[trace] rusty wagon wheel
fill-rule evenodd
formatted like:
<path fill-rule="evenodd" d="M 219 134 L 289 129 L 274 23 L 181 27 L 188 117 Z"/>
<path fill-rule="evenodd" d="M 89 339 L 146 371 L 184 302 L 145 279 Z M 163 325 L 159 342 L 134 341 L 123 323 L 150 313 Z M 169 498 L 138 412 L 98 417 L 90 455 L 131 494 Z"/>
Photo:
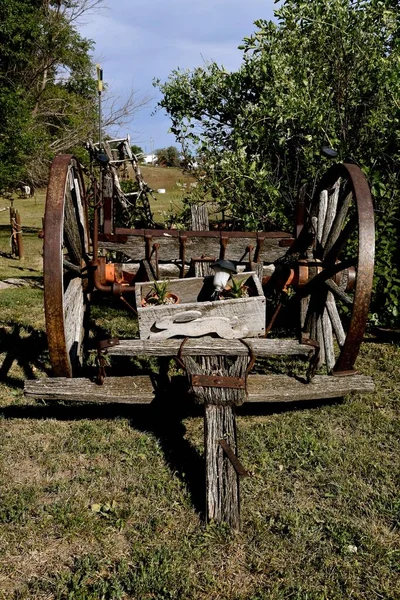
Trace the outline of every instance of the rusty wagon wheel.
<path fill-rule="evenodd" d="M 59 155 L 54 160 L 51 167 L 46 199 L 44 251 L 44 293 L 46 326 L 50 359 L 54 376 L 71 377 L 77 374 L 82 366 L 83 352 L 84 326 L 87 298 L 86 262 L 89 248 L 88 216 L 83 176 L 77 160 L 71 155 Z"/>
<path fill-rule="evenodd" d="M 325 363 L 328 373 L 338 374 L 352 371 L 358 354 L 365 330 L 368 315 L 373 279 L 375 235 L 373 205 L 369 187 L 365 177 L 359 167 L 353 164 L 338 164 L 329 169 L 321 181 L 316 191 L 304 226 L 306 235 L 299 235 L 305 240 L 313 240 L 309 247 L 304 246 L 299 263 L 299 284 L 305 284 L 299 291 L 301 310 L 301 333 L 303 340 L 314 339 L 320 344 L 319 367 Z"/>

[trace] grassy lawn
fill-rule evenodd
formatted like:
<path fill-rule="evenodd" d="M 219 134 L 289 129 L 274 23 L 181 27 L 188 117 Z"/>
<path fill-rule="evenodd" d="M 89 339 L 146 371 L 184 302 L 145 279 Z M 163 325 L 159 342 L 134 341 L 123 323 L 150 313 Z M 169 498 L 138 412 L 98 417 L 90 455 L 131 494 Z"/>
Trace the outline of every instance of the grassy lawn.
<path fill-rule="evenodd" d="M 145 181 L 155 192 L 156 201 L 152 201 L 152 209 L 154 212 L 156 222 L 164 222 L 166 213 L 171 210 L 175 213 L 179 212 L 182 206 L 182 197 L 186 190 L 190 189 L 190 184 L 194 182 L 194 178 L 187 174 L 183 173 L 181 169 L 170 167 L 140 166 Z M 165 193 L 157 193 L 157 189 L 165 189 Z"/>
<path fill-rule="evenodd" d="M 244 405 L 238 412 L 238 431 L 241 462 L 255 475 L 241 481 L 242 532 L 233 533 L 223 526 L 203 525 L 203 425 L 199 407 L 182 405 L 179 398 L 165 398 L 165 404 L 144 407 L 47 404 L 25 400 L 22 391 L 24 378 L 49 376 L 42 301 L 41 278 L 41 241 L 37 236 L 43 212 L 43 196 L 36 200 L 16 201 L 25 230 L 26 257 L 22 262 L 8 257 L 8 213 L 0 212 L 0 281 L 8 277 L 28 277 L 32 286 L 0 290 L 0 594 L 1 600 L 28 598 L 90 600 L 108 599 L 291 600 L 398 600 L 400 596 L 399 406 L 400 384 L 400 349 L 395 344 L 379 344 L 371 336 L 363 346 L 358 362 L 360 372 L 373 375 L 377 392 L 363 396 L 355 395 L 341 401 L 293 407 Z M 93 324 L 107 333 L 133 335 L 137 324 L 124 312 L 110 308 L 104 316 L 97 305 L 93 310 Z M 129 366 L 133 372 L 153 367 L 138 360 Z"/>

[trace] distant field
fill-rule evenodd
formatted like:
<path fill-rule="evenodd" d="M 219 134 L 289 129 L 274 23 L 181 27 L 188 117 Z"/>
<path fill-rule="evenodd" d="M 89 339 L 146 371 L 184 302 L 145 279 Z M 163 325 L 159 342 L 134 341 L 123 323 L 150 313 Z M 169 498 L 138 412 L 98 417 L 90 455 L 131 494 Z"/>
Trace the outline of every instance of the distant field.
<path fill-rule="evenodd" d="M 154 191 L 157 200 L 151 202 L 152 207 L 157 221 L 164 221 L 164 213 L 172 208 L 175 212 L 179 212 L 182 206 L 182 198 L 186 190 L 190 189 L 190 184 L 195 182 L 194 178 L 186 173 L 183 173 L 181 169 L 170 167 L 141 166 L 142 173 L 145 181 Z M 157 193 L 156 189 L 166 189 L 165 194 Z"/>

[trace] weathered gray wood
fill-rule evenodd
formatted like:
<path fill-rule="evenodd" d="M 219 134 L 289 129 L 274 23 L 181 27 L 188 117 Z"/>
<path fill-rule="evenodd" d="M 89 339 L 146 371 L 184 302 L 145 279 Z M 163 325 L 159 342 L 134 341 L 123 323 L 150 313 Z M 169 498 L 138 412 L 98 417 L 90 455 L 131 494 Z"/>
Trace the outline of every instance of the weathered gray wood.
<path fill-rule="evenodd" d="M 99 248 L 103 248 L 111 251 L 120 252 L 132 259 L 138 261 L 146 258 L 144 236 L 127 234 L 127 241 L 99 241 Z M 186 247 L 186 259 L 189 265 L 191 257 L 212 256 L 220 257 L 221 244 L 219 237 L 204 237 L 198 236 L 187 238 Z M 172 229 L 170 234 L 167 230 L 160 235 L 154 232 L 152 242 L 160 244 L 159 253 L 159 260 L 164 262 L 176 260 L 180 260 L 180 247 L 179 238 Z M 259 254 L 259 260 L 266 263 L 272 263 L 286 254 L 287 248 L 279 245 L 280 241 L 288 238 L 291 234 L 279 233 L 280 237 L 266 237 Z M 230 238 L 226 251 L 227 260 L 239 261 L 243 256 L 248 245 L 253 245 L 257 242 L 253 236 Z"/>
<path fill-rule="evenodd" d="M 328 200 L 328 194 L 327 190 L 322 190 L 320 194 L 319 204 L 318 208 L 317 231 L 317 240 L 321 243 L 326 215 Z"/>
<path fill-rule="evenodd" d="M 328 196 L 326 215 L 321 242 L 322 247 L 325 247 L 329 234 L 337 212 L 338 199 L 339 197 L 341 179 L 339 179 L 334 185 Z"/>
<path fill-rule="evenodd" d="M 235 454 L 237 448 L 236 437 L 236 424 L 233 403 L 241 404 L 246 398 L 245 390 L 230 390 L 219 388 L 196 387 L 191 390 L 197 401 L 201 401 L 205 404 L 204 411 L 204 436 L 206 475 L 206 521 L 227 522 L 232 528 L 240 529 L 239 478 L 233 466 L 223 451 L 218 440 L 224 439 L 229 445 Z M 202 356 L 194 358 L 187 356 L 183 358 L 188 374 L 212 374 L 219 373 L 227 375 L 243 377 L 248 360 L 246 356 L 236 356 L 233 364 L 224 356 Z M 192 206 L 192 230 L 205 230 L 209 228 L 208 214 L 204 206 Z M 209 263 L 195 261 L 195 276 L 202 276 L 213 273 Z"/>
<path fill-rule="evenodd" d="M 85 310 L 86 308 L 84 295 L 82 287 L 82 280 L 79 276 L 70 280 L 64 294 L 63 298 L 64 320 L 64 324 L 66 348 L 70 356 L 73 365 L 76 358 L 80 356 L 82 351 L 82 345 L 84 337 L 84 330 L 83 325 Z"/>
<path fill-rule="evenodd" d="M 175 335 L 194 337 L 212 333 L 228 339 L 232 339 L 244 337 L 263 337 L 265 330 L 265 307 L 266 301 L 264 295 L 235 299 L 228 299 L 221 301 L 209 301 L 199 302 L 205 285 L 210 285 L 209 294 L 211 295 L 213 288 L 209 278 L 191 278 L 170 281 L 169 290 L 179 296 L 180 300 L 179 304 L 153 305 L 142 306 L 142 300 L 152 291 L 151 283 L 136 284 L 136 304 L 138 308 L 139 332 L 141 339 L 166 339 Z M 201 318 L 193 321 L 188 325 L 173 325 L 174 316 L 185 311 L 195 311 L 201 312 Z M 260 283 L 254 273 L 236 275 L 241 279 L 246 278 L 246 284 L 251 285 L 258 293 L 261 289 Z M 161 324 L 159 329 L 156 324 Z"/>
<path fill-rule="evenodd" d="M 206 515 L 207 521 L 225 522 L 234 529 L 239 529 L 240 523 L 239 480 L 237 473 L 220 445 L 218 440 L 225 439 L 235 454 L 237 449 L 236 434 L 236 425 L 234 407 L 230 406 L 206 405 L 204 419 L 206 475 Z"/>
<path fill-rule="evenodd" d="M 319 367 L 325 363 L 325 349 L 323 333 L 322 316 L 323 315 L 318 315 L 316 321 L 316 339 L 319 345 L 319 356 L 317 366 Z"/>
<path fill-rule="evenodd" d="M 332 326 L 326 306 L 323 311 L 322 320 L 323 336 L 324 342 L 325 356 L 325 360 L 328 373 L 331 373 L 336 361 L 335 356 L 333 335 Z"/>
<path fill-rule="evenodd" d="M 339 287 L 333 280 L 334 279 L 327 279 L 325 282 L 326 285 L 332 293 L 349 306 L 353 306 L 353 299 L 341 289 Z"/>
<path fill-rule="evenodd" d="M 191 227 L 192 231 L 203 231 L 209 229 L 209 222 L 208 211 L 206 205 L 200 205 L 194 204 L 191 208 Z"/>
<path fill-rule="evenodd" d="M 106 378 L 104 385 L 100 386 L 88 379 L 82 378 L 45 378 L 38 380 L 25 380 L 24 395 L 35 399 L 101 403 L 149 404 L 154 398 L 153 386 L 149 376 L 137 376 L 135 377 L 112 377 Z M 316 375 L 310 383 L 304 383 L 285 375 L 249 375 L 248 380 L 248 396 L 245 402 L 288 402 L 326 399 L 344 396 L 352 392 L 367 393 L 373 393 L 375 388 L 372 377 L 355 374 L 347 377 L 322 376 Z M 170 395 L 165 393 L 165 402 L 169 403 Z M 183 393 L 182 387 L 178 385 L 178 390 Z M 175 389 L 173 380 L 171 389 Z"/>
<path fill-rule="evenodd" d="M 177 356 L 182 343 L 182 339 L 176 339 L 159 341 L 151 340 L 120 340 L 119 345 L 109 348 L 107 354 L 117 356 L 136 356 L 140 355 L 161 356 Z M 220 355 L 235 356 L 244 356 L 248 354 L 247 346 L 236 340 L 223 340 L 206 336 L 202 338 L 188 340 L 183 347 L 181 356 L 216 356 Z M 309 357 L 314 351 L 309 345 L 301 344 L 296 340 L 272 339 L 246 339 L 247 343 L 251 346 L 255 355 L 260 357 L 285 355 Z"/>
<path fill-rule="evenodd" d="M 325 258 L 338 238 L 341 231 L 342 231 L 351 201 L 353 197 L 352 192 L 347 194 L 338 210 L 331 228 L 323 253 L 323 258 Z"/>
<path fill-rule="evenodd" d="M 191 208 L 191 213 L 192 231 L 201 231 L 209 229 L 209 220 L 207 208 L 205 205 L 193 205 Z M 202 277 L 212 275 L 213 271 L 209 265 L 213 263 L 210 261 L 198 261 L 194 260 L 195 276 L 198 277 Z"/>
<path fill-rule="evenodd" d="M 327 300 L 326 305 L 328 312 L 336 338 L 340 347 L 344 344 L 346 337 L 342 323 L 339 315 L 334 297 L 332 293 L 328 292 Z"/>
<path fill-rule="evenodd" d="M 187 356 L 182 358 L 188 375 L 211 375 L 244 378 L 249 360 L 248 356 L 236 356 L 234 361 L 223 356 L 213 356 L 193 357 Z M 190 389 L 197 403 L 214 404 L 225 406 L 240 405 L 246 400 L 246 391 L 243 389 L 238 389 L 219 387 L 207 387 L 197 386 Z"/>
<path fill-rule="evenodd" d="M 240 523 L 239 490 L 239 477 L 233 466 L 219 444 L 219 440 L 225 440 L 235 454 L 237 449 L 234 405 L 241 405 L 246 399 L 246 391 L 242 389 L 194 386 L 190 390 L 196 401 L 205 404 L 204 422 L 206 477 L 206 513 L 208 521 L 227 522 L 232 528 L 239 529 Z M 182 359 L 189 375 L 201 375 L 233 377 L 245 378 L 249 357 L 243 356 L 237 356 L 233 361 L 224 356 L 215 356 L 191 357 L 187 356 Z"/>
<path fill-rule="evenodd" d="M 214 334 L 218 335 L 221 339 L 239 339 L 244 337 L 249 334 L 249 330 L 247 326 L 239 322 L 237 315 L 231 318 L 220 316 L 206 316 L 187 322 L 182 322 L 176 323 L 170 318 L 164 318 L 163 320 L 154 322 L 154 326 L 158 331 L 154 332 L 150 332 L 149 339 L 167 339 L 178 336 L 185 337 L 200 337 L 205 335 Z"/>
<path fill-rule="evenodd" d="M 302 331 L 305 325 L 307 315 L 310 302 L 310 297 L 309 295 L 302 298 L 301 297 L 300 306 L 300 323 L 301 329 Z"/>
<path fill-rule="evenodd" d="M 39 398 L 45 400 L 55 400 L 85 402 L 102 403 L 116 403 L 149 404 L 154 398 L 154 388 L 150 376 L 138 376 L 134 377 L 112 377 L 106 378 L 103 385 L 99 385 L 86 378 L 45 378 L 38 380 L 26 380 L 24 386 L 24 393 L 26 397 Z"/>
<path fill-rule="evenodd" d="M 247 402 L 289 402 L 326 399 L 342 397 L 353 392 L 366 393 L 370 393 L 374 392 L 375 388 L 372 377 L 354 374 L 344 377 L 337 377 L 329 375 L 317 375 L 313 378 L 311 383 L 304 383 L 286 375 L 251 375 L 248 379 L 248 389 L 249 393 Z"/>

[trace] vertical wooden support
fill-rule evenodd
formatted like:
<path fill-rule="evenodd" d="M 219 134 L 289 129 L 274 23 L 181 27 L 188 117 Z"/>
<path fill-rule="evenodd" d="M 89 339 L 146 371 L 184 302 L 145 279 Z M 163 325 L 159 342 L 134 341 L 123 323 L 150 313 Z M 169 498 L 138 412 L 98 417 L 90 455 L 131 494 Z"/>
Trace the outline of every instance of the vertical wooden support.
<path fill-rule="evenodd" d="M 237 449 L 236 436 L 236 420 L 233 406 L 220 406 L 206 403 L 204 417 L 205 460 L 206 466 L 206 499 L 207 521 L 227 522 L 232 528 L 239 529 L 240 523 L 240 500 L 238 475 L 219 442 L 222 439 L 226 441 L 235 454 Z"/>
<path fill-rule="evenodd" d="M 224 440 L 236 456 L 237 451 L 235 405 L 242 404 L 245 399 L 246 390 L 224 387 L 201 386 L 197 385 L 191 388 L 196 400 L 204 404 L 204 434 L 206 477 L 206 521 L 225 522 L 235 529 L 240 529 L 240 508 L 239 475 L 221 445 L 219 441 Z M 235 377 L 245 377 L 248 361 L 248 357 L 236 357 L 215 356 L 211 357 L 187 357 L 183 358 L 189 377 L 196 375 Z M 209 229 L 208 213 L 206 207 L 194 205 L 192 209 L 192 229 L 197 231 Z M 203 276 L 211 274 L 209 263 L 200 261 L 195 263 L 195 276 Z"/>
<path fill-rule="evenodd" d="M 17 249 L 19 259 L 23 259 L 24 257 L 24 250 L 22 232 L 21 217 L 19 211 L 16 211 L 15 219 L 16 227 Z"/>
<path fill-rule="evenodd" d="M 203 376 L 210 377 L 245 378 L 248 361 L 248 357 L 229 357 L 223 356 L 191 357 L 182 357 L 191 382 L 194 382 L 193 376 L 199 375 L 200 379 L 195 385 L 191 386 L 191 390 L 197 402 L 204 403 L 205 408 L 204 417 L 204 430 L 206 477 L 206 515 L 207 521 L 225 522 L 235 529 L 240 529 L 240 508 L 239 475 L 231 461 L 219 442 L 224 439 L 235 456 L 237 452 L 235 406 L 242 404 L 246 397 L 246 390 L 242 388 L 227 387 L 214 387 L 210 385 L 201 385 Z"/>
<path fill-rule="evenodd" d="M 111 176 L 107 174 L 103 174 L 103 203 L 104 225 L 104 234 L 111 234 L 113 231 L 113 181 Z"/>
<path fill-rule="evenodd" d="M 11 238 L 11 255 L 14 256 L 18 256 L 17 234 L 16 217 L 16 210 L 12 207 L 10 207 L 10 216 Z"/>

